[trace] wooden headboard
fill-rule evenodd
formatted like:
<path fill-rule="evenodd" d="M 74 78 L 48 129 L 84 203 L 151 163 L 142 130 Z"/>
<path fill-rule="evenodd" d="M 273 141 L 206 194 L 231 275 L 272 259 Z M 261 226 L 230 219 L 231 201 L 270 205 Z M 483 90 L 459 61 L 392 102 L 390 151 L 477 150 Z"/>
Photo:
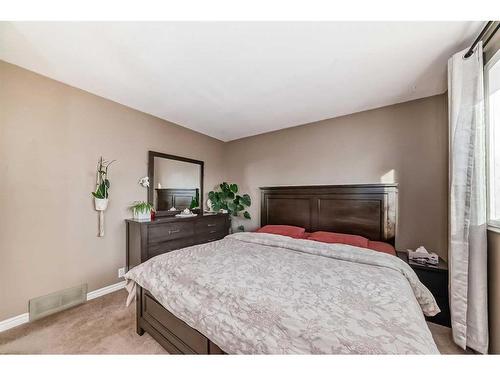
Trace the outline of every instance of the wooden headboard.
<path fill-rule="evenodd" d="M 397 221 L 397 197 L 398 191 L 397 184 L 360 184 L 356 185 L 330 185 L 261 187 L 261 226 L 272 224 L 293 225 L 303 227 L 309 232 L 324 231 L 361 235 L 371 240 L 387 242 L 394 245 L 395 241 Z"/>

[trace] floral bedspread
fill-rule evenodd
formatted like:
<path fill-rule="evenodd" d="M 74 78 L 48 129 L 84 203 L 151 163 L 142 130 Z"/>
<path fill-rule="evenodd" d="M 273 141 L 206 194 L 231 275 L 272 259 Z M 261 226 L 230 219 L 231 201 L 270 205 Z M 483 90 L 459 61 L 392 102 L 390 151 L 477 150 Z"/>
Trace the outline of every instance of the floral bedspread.
<path fill-rule="evenodd" d="M 207 337 L 227 353 L 267 354 L 435 354 L 439 353 L 424 319 L 424 314 L 432 316 L 438 313 L 439 309 L 432 294 L 421 284 L 413 270 L 404 262 L 395 256 L 347 245 L 329 244 L 259 233 L 236 233 L 218 241 L 190 247 L 160 255 L 134 268 L 125 275 L 130 296 L 129 303 L 134 295 L 135 283 L 145 288 L 168 310 Z"/>

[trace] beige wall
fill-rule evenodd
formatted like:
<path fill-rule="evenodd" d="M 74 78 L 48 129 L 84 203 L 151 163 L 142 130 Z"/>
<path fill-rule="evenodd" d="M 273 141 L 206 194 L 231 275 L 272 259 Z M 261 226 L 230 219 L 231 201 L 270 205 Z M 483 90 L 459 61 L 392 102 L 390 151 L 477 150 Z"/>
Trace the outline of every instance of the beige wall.
<path fill-rule="evenodd" d="M 250 193 L 254 203 L 251 208 L 252 224 L 245 224 L 249 230 L 259 224 L 260 206 L 259 186 L 292 185 L 399 182 L 399 228 L 396 245 L 398 249 L 414 248 L 422 244 L 447 258 L 447 113 L 446 94 L 364 112 L 229 142 L 225 150 L 226 157 L 229 161 L 227 179 L 239 183 L 241 191 Z"/>
<path fill-rule="evenodd" d="M 118 282 L 117 269 L 125 265 L 125 218 L 131 217 L 127 207 L 133 200 L 147 200 L 146 190 L 138 184 L 138 179 L 147 175 L 147 152 L 151 150 L 205 160 L 205 192 L 221 181 L 222 151 L 224 143 L 200 134 L 0 61 L 0 315 L 1 320 L 26 312 L 28 299 L 68 287 L 88 282 L 90 291 Z M 111 189 L 109 207 L 105 214 L 105 238 L 97 238 L 97 214 L 94 210 L 90 193 L 95 184 L 95 165 L 100 154 L 107 159 L 118 159 L 110 168 Z"/>
<path fill-rule="evenodd" d="M 490 344 L 489 349 L 490 353 L 500 354 L 500 233 L 489 231 L 488 234 L 488 290 L 489 298 L 488 302 L 489 306 L 489 329 L 490 335 L 489 340 Z"/>

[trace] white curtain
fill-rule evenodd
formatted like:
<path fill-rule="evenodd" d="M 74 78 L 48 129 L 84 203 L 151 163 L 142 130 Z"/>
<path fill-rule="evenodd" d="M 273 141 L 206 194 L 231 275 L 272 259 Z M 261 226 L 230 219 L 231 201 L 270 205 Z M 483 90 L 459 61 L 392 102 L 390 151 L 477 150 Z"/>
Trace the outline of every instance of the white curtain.
<path fill-rule="evenodd" d="M 482 47 L 480 44 L 473 55 L 467 59 L 462 58 L 467 50 L 461 51 L 450 58 L 448 64 L 449 128 L 450 145 L 449 154 L 449 244 L 450 304 L 453 338 L 462 349 L 468 347 L 482 353 L 487 353 L 488 347 L 487 269 L 486 183 L 485 172 L 486 165 Z"/>

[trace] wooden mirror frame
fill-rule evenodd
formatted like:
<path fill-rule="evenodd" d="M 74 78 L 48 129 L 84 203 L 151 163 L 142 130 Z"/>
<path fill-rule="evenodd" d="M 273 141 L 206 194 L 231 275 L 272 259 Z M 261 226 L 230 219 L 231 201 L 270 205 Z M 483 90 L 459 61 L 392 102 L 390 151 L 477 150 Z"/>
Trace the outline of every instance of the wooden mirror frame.
<path fill-rule="evenodd" d="M 154 158 L 158 157 L 172 160 L 185 162 L 200 165 L 200 180 L 199 209 L 194 209 L 193 212 L 203 214 L 204 200 L 203 202 L 204 166 L 204 161 L 197 160 L 179 156 L 152 151 L 148 151 L 148 175 L 150 183 L 148 190 L 148 202 L 154 206 Z M 156 217 L 165 216 L 170 216 L 174 215 L 178 213 L 177 211 L 156 211 Z"/>

